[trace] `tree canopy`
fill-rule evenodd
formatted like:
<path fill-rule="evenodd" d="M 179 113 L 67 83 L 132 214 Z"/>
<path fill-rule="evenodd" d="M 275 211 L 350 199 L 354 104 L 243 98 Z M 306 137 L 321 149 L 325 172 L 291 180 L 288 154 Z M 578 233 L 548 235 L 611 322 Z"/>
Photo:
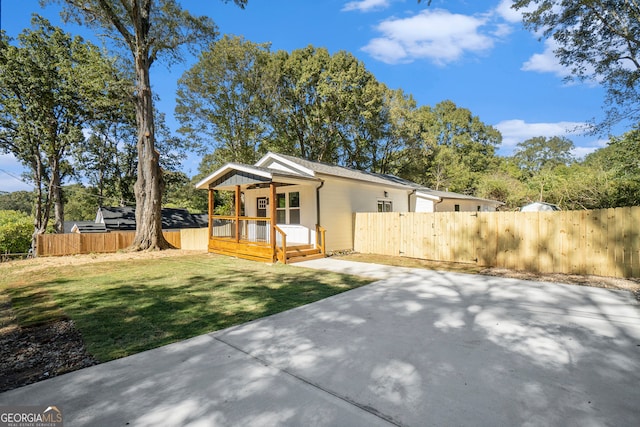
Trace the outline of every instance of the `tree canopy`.
<path fill-rule="evenodd" d="M 105 107 L 104 99 L 116 99 L 121 96 L 122 80 L 113 62 L 102 54 L 101 50 L 79 37 L 74 37 L 53 26 L 44 18 L 34 16 L 31 29 L 27 29 L 18 36 L 18 44 L 14 45 L 4 36 L 0 42 L 0 150 L 12 154 L 29 169 L 29 174 L 35 185 L 35 229 L 33 242 L 35 246 L 35 234 L 45 232 L 53 207 L 56 231 L 62 232 L 64 216 L 62 188 L 63 179 L 70 174 L 69 157 L 72 150 L 84 140 L 83 127 L 92 121 Z"/>
<path fill-rule="evenodd" d="M 633 123 L 640 123 L 640 2 L 629 0 L 516 0 L 513 7 L 523 11 L 523 20 L 526 27 L 536 32 L 541 32 L 543 37 L 551 37 L 557 46 L 554 52 L 560 63 L 568 68 L 572 72 L 568 79 L 589 80 L 602 84 L 607 90 L 608 115 L 605 126 L 628 118 Z"/>
<path fill-rule="evenodd" d="M 117 2 L 110 2 L 102 0 L 49 0 L 63 5 L 63 17 L 105 32 L 122 50 L 129 53 L 135 77 L 135 88 L 131 91 L 135 106 L 137 130 L 137 179 L 134 188 L 136 200 L 136 235 L 132 246 L 133 250 L 163 249 L 171 246 L 162 235 L 161 209 L 163 182 L 159 156 L 156 146 L 156 128 L 150 70 L 156 60 L 164 59 L 170 63 L 181 59 L 181 48 L 211 43 L 216 34 L 215 25 L 209 17 L 194 17 L 175 0 L 132 0 Z M 247 0 L 232 0 L 237 5 L 243 8 Z"/>

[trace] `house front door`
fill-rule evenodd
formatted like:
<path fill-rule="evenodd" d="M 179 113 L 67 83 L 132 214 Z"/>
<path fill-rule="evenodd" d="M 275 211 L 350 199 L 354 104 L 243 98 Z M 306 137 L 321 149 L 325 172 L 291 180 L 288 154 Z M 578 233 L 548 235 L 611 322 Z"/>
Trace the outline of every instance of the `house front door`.
<path fill-rule="evenodd" d="M 257 240 L 262 241 L 267 241 L 268 232 L 267 221 L 257 221 L 257 230 L 256 234 Z M 267 197 L 258 197 L 257 200 L 257 217 L 267 217 L 268 199 Z"/>

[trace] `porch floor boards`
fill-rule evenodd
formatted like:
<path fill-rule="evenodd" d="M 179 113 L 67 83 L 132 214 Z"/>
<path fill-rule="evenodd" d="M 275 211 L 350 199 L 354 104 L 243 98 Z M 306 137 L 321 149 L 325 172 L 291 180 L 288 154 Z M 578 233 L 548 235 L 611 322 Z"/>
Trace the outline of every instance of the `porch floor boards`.
<path fill-rule="evenodd" d="M 270 243 L 265 241 L 244 241 L 236 242 L 234 238 L 216 238 L 209 240 L 209 252 L 223 255 L 264 262 L 273 262 L 273 256 Z M 293 243 L 287 244 L 286 263 L 291 263 L 321 258 L 324 257 L 319 248 L 314 248 L 314 245 L 303 243 Z M 277 257 L 280 262 L 284 262 L 280 253 Z"/>

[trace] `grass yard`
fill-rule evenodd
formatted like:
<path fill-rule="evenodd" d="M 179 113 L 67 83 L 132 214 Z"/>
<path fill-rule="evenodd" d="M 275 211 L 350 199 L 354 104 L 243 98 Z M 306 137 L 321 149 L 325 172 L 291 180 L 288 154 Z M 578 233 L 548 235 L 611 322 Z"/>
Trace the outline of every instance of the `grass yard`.
<path fill-rule="evenodd" d="M 0 330 L 12 321 L 23 328 L 69 319 L 73 320 L 82 334 L 89 353 L 102 362 L 256 319 L 316 301 L 371 282 L 363 278 L 304 269 L 286 265 L 270 265 L 208 254 L 186 254 L 178 252 L 155 257 L 119 254 L 94 256 L 90 262 L 67 262 L 71 257 L 38 259 L 0 264 L 0 306 Z"/>

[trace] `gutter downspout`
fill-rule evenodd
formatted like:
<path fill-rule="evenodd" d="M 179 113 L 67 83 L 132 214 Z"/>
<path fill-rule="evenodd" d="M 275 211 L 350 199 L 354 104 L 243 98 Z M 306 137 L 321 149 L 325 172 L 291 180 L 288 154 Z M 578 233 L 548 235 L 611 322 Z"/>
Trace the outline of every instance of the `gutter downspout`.
<path fill-rule="evenodd" d="M 443 202 L 443 199 L 441 198 L 440 197 L 438 202 L 434 202 L 433 206 L 434 210 L 433 211 L 434 213 L 437 212 L 436 205 L 437 205 Z"/>
<path fill-rule="evenodd" d="M 411 197 L 417 194 L 417 189 L 415 189 L 409 193 L 408 196 L 408 212 L 412 212 L 411 209 Z M 417 199 L 416 201 L 416 206 L 417 204 Z M 414 211 L 415 213 L 415 209 L 414 207 Z"/>
<path fill-rule="evenodd" d="M 320 219 L 320 189 L 324 186 L 325 182 L 326 181 L 322 180 L 321 181 L 320 185 L 316 188 L 316 217 L 317 215 L 316 221 L 317 219 L 316 224 L 319 225 L 321 224 Z"/>

